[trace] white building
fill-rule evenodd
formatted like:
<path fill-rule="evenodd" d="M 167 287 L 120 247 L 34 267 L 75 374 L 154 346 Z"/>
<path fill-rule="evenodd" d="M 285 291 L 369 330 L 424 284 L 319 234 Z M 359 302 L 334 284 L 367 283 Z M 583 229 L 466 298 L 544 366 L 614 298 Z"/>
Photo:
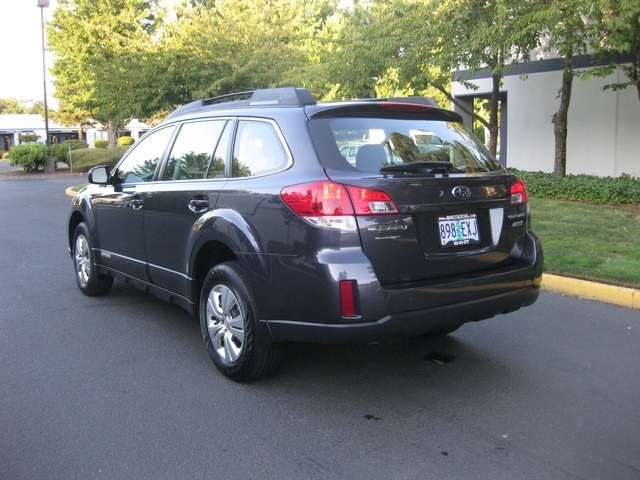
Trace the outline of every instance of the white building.
<path fill-rule="evenodd" d="M 19 144 L 19 134 L 35 134 L 39 136 L 39 142 L 44 143 L 46 135 L 45 122 L 43 116 L 36 114 L 0 114 L 0 150 L 8 150 L 13 146 Z M 78 127 L 68 127 L 57 124 L 49 119 L 49 139 L 51 144 L 58 143 L 72 139 L 78 139 Z M 120 131 L 121 135 L 128 135 L 136 140 L 144 133 L 149 130 L 149 126 L 136 120 L 132 120 Z M 96 139 L 107 139 L 107 130 L 99 124 L 95 127 L 87 129 L 83 132 L 84 139 L 92 148 Z"/>
<path fill-rule="evenodd" d="M 567 159 L 567 173 L 617 177 L 624 174 L 640 177 L 640 101 L 637 90 L 633 86 L 621 91 L 602 90 L 603 85 L 626 81 L 624 75 L 619 71 L 605 78 L 574 79 L 568 118 Z M 562 80 L 562 59 L 554 58 L 521 64 L 515 67 L 505 76 L 501 90 L 501 137 L 500 160 L 506 166 L 528 171 L 553 172 L 555 144 L 552 116 L 558 111 L 560 101 L 558 95 Z M 480 87 L 475 91 L 469 90 L 457 81 L 452 83 L 452 96 L 470 105 L 474 98 L 490 98 L 492 82 L 489 72 L 482 72 L 467 78 Z M 466 123 L 470 126 L 471 118 L 463 114 Z M 529 75 L 525 80 L 519 77 L 523 74 Z"/>

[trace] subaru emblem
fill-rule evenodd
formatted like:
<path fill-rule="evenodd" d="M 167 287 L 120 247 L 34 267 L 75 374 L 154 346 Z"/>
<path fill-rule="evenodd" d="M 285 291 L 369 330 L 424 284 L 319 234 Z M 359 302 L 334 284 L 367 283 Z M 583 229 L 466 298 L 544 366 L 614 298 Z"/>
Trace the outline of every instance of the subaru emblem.
<path fill-rule="evenodd" d="M 471 191 L 468 187 L 464 186 L 457 186 L 453 188 L 452 193 L 456 198 L 463 200 L 469 199 L 471 195 Z"/>

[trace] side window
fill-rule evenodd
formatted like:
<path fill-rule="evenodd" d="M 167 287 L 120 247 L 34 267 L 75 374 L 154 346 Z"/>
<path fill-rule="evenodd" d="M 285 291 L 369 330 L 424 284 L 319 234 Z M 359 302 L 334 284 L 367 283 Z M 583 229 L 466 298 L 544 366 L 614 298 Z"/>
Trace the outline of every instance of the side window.
<path fill-rule="evenodd" d="M 135 144 L 124 160 L 117 168 L 115 175 L 116 183 L 139 183 L 152 181 L 157 166 L 174 131 L 174 127 L 172 126 L 154 132 L 142 139 L 139 143 Z"/>
<path fill-rule="evenodd" d="M 186 123 L 181 127 L 173 147 L 163 175 L 163 180 L 201 179 L 205 177 L 215 146 L 225 125 L 226 120 L 210 120 L 205 121 Z"/>
<path fill-rule="evenodd" d="M 228 153 L 233 127 L 233 122 L 227 122 L 225 129 L 221 136 L 211 161 L 207 175 L 209 179 L 226 177 L 225 172 L 225 168 L 226 158 L 228 157 Z"/>
<path fill-rule="evenodd" d="M 233 157 L 232 172 L 232 177 L 246 177 L 266 174 L 278 171 L 287 165 L 288 157 L 274 128 L 270 123 L 265 122 L 242 120 L 238 125 Z"/>

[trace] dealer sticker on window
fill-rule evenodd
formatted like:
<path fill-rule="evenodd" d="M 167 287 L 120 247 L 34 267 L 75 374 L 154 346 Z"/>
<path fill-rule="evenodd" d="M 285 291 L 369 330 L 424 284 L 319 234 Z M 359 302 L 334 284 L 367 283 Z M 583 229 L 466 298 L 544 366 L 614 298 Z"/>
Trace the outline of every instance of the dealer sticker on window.
<path fill-rule="evenodd" d="M 465 245 L 476 243 L 480 241 L 477 219 L 476 214 L 460 214 L 458 215 L 451 215 L 438 218 L 438 224 L 440 240 L 441 247 L 447 247 Z"/>

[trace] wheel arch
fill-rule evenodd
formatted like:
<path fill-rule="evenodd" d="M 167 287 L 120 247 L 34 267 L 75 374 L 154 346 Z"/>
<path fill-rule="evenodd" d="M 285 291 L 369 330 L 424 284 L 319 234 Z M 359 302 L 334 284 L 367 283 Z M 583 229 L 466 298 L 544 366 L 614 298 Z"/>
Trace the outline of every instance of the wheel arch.
<path fill-rule="evenodd" d="M 76 210 L 71 213 L 68 223 L 68 243 L 70 251 L 71 251 L 75 233 L 78 225 L 83 222 L 87 222 L 84 216 L 80 211 Z"/>
<path fill-rule="evenodd" d="M 193 249 L 189 265 L 189 276 L 192 280 L 191 298 L 197 303 L 202 285 L 207 274 L 212 268 L 221 263 L 229 261 L 237 261 L 250 278 L 256 275 L 263 278 L 267 276 L 268 268 L 264 252 L 264 248 L 257 233 L 241 214 L 231 209 L 217 209 L 209 212 L 200 218 L 194 226 L 193 231 L 201 233 Z"/>
<path fill-rule="evenodd" d="M 205 277 L 212 268 L 221 263 L 229 261 L 237 261 L 238 257 L 228 245 L 219 240 L 210 240 L 198 246 L 199 247 L 192 257 L 190 269 L 192 281 L 191 296 L 196 305 L 199 299 L 200 293 Z"/>

